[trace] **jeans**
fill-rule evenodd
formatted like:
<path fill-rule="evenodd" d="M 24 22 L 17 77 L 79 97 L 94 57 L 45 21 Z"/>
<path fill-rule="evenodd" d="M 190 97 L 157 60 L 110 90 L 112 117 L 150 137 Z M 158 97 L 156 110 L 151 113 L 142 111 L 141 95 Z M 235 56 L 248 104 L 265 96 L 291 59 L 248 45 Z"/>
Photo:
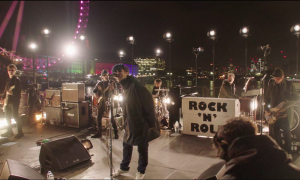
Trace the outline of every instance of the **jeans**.
<path fill-rule="evenodd" d="M 7 130 L 8 132 L 12 132 L 11 119 L 15 119 L 17 126 L 18 133 L 23 133 L 22 130 L 22 124 L 21 119 L 18 118 L 18 112 L 20 103 L 20 99 L 19 101 L 15 101 L 8 104 L 7 105 L 5 111 L 5 116 L 7 123 Z"/>
<path fill-rule="evenodd" d="M 139 173 L 145 174 L 145 171 L 148 164 L 148 148 L 149 146 L 147 141 L 146 143 L 145 143 L 138 145 L 139 160 L 138 161 L 138 167 L 137 169 Z M 132 155 L 133 147 L 132 145 L 129 145 L 123 142 L 123 159 L 120 165 L 120 169 L 126 171 L 127 171 L 130 169 L 129 164 L 130 164 Z"/>
<path fill-rule="evenodd" d="M 276 141 L 282 149 L 284 149 L 289 155 L 291 152 L 291 136 L 289 122 L 286 116 L 285 118 L 281 118 L 277 120 L 273 125 L 272 123 L 269 127 L 270 131 L 270 135 L 273 139 L 277 140 Z M 283 134 L 283 138 L 282 136 Z M 284 140 L 284 144 L 283 142 Z"/>

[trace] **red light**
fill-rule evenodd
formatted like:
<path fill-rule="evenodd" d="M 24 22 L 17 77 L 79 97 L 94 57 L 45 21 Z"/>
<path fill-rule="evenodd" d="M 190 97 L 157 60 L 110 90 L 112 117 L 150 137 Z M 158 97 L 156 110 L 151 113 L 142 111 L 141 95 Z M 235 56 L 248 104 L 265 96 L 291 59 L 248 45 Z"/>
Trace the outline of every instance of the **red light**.
<path fill-rule="evenodd" d="M 213 65 L 212 62 L 211 65 Z"/>
<path fill-rule="evenodd" d="M 232 60 L 232 59 L 231 58 L 231 60 Z"/>
<path fill-rule="evenodd" d="M 286 58 L 286 56 L 283 57 Z"/>
<path fill-rule="evenodd" d="M 46 79 L 45 77 L 44 79 Z"/>
<path fill-rule="evenodd" d="M 271 65 L 272 67 L 272 64 Z"/>
<path fill-rule="evenodd" d="M 238 67 L 239 67 L 239 66 L 238 65 Z"/>
<path fill-rule="evenodd" d="M 280 52 L 283 53 L 283 51 Z"/>
<path fill-rule="evenodd" d="M 248 69 L 250 69 L 249 67 Z"/>

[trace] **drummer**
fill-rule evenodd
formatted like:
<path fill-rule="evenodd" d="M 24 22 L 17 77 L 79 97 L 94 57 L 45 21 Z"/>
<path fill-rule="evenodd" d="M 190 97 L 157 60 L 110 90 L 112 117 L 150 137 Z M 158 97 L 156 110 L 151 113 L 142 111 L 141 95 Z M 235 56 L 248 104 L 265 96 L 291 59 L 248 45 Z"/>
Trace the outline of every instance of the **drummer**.
<path fill-rule="evenodd" d="M 161 79 L 157 79 L 154 81 L 154 85 L 152 93 L 153 97 L 157 97 L 160 96 L 165 95 L 165 92 L 161 91 L 154 91 L 157 89 L 164 89 L 166 88 L 161 86 L 162 84 L 162 80 Z"/>

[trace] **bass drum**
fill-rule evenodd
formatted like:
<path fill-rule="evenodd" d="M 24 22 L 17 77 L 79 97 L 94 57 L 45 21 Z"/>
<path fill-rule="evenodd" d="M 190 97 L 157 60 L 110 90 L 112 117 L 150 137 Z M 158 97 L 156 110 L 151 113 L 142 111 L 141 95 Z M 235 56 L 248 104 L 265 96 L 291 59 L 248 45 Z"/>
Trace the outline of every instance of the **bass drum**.
<path fill-rule="evenodd" d="M 287 110 L 289 123 L 290 125 L 290 129 L 291 133 L 292 141 L 300 142 L 300 127 L 299 123 L 300 124 L 299 120 L 300 116 L 300 107 L 299 105 L 296 105 L 292 108 L 290 108 Z"/>

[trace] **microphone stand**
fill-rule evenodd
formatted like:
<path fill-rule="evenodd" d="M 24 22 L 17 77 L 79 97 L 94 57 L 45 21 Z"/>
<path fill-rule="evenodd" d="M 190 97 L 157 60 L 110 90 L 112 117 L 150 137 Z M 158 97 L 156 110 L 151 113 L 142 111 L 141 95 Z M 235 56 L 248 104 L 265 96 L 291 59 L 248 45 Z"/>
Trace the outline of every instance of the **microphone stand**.
<path fill-rule="evenodd" d="M 260 131 L 260 135 L 262 135 L 263 127 L 263 122 L 262 124 L 264 117 L 263 113 L 264 115 L 264 91 L 265 85 L 264 81 L 267 75 L 266 73 L 261 80 L 262 86 L 262 92 L 260 102 L 261 106 L 262 104 L 261 113 L 261 124 Z"/>
<path fill-rule="evenodd" d="M 112 176 L 113 171 L 112 158 L 112 121 L 114 120 L 113 111 L 114 106 L 113 95 L 113 89 L 112 91 L 110 87 L 109 89 L 109 99 L 108 97 L 106 104 L 107 102 L 107 106 L 109 111 L 109 129 L 108 127 L 109 131 L 109 159 L 110 171 L 110 175 L 109 179 L 113 180 L 113 174 Z M 109 81 L 108 85 L 109 87 L 111 86 L 112 82 L 112 80 L 109 76 Z M 108 179 L 107 177 L 106 179 Z"/>

